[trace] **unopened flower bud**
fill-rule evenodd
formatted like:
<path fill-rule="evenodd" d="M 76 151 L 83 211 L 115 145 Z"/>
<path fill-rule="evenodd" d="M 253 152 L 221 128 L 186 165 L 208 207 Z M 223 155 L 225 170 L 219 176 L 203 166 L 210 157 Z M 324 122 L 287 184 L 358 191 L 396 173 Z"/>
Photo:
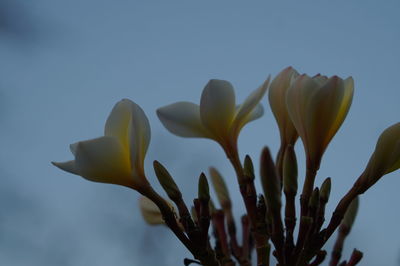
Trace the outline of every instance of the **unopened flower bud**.
<path fill-rule="evenodd" d="M 253 163 L 250 156 L 248 155 L 246 155 L 244 162 L 244 175 L 248 178 L 252 180 L 256 179 L 255 178 L 254 169 Z"/>
<path fill-rule="evenodd" d="M 374 153 L 372 155 L 364 172 L 364 178 L 366 178 L 369 187 L 376 183 L 382 176 L 394 171 L 400 168 L 400 122 L 391 126 L 382 132 L 377 142 Z"/>
<path fill-rule="evenodd" d="M 270 151 L 269 151 L 268 147 L 265 147 L 262 152 L 261 156 L 260 169 L 260 173 L 262 185 L 267 204 L 268 210 L 275 211 L 280 210 L 281 206 L 281 197 L 280 180 L 277 174 L 275 165 L 271 157 Z"/>
<path fill-rule="evenodd" d="M 320 197 L 321 201 L 325 203 L 328 202 L 330 196 L 331 188 L 331 178 L 327 177 L 323 183 L 322 183 L 320 191 Z"/>
<path fill-rule="evenodd" d="M 218 200 L 220 204 L 223 209 L 231 209 L 231 202 L 229 194 L 229 192 L 223 178 L 216 168 L 211 167 L 209 170 L 210 175 L 212 183 L 216 193 Z"/>
<path fill-rule="evenodd" d="M 283 180 L 284 192 L 289 194 L 296 195 L 298 187 L 297 179 L 298 175 L 297 160 L 295 152 L 294 147 L 293 145 L 288 145 L 286 149 L 284 154 L 283 169 Z"/>
<path fill-rule="evenodd" d="M 209 187 L 207 179 L 203 172 L 202 172 L 199 178 L 198 187 L 198 198 L 202 201 L 209 201 L 210 197 L 209 191 Z"/>
<path fill-rule="evenodd" d="M 357 215 L 359 204 L 359 197 L 356 197 L 351 203 L 348 208 L 341 223 L 341 227 L 343 227 L 348 230 L 348 232 L 350 231 L 353 225 Z"/>
<path fill-rule="evenodd" d="M 157 161 L 153 161 L 153 168 L 154 166 L 155 173 L 161 185 L 167 194 L 170 199 L 174 200 L 182 197 L 181 193 L 178 187 L 174 181 L 172 177 L 167 170 L 162 164 Z"/>

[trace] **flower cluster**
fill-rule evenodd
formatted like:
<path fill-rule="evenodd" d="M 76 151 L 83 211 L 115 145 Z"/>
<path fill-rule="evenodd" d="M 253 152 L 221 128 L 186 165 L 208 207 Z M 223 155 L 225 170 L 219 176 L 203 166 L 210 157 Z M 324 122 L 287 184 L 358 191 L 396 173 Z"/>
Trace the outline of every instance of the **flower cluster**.
<path fill-rule="evenodd" d="M 400 122 L 384 130 L 366 167 L 347 194 L 340 200 L 326 228 L 322 229 L 325 219 L 325 209 L 331 190 L 331 179 L 327 178 L 320 187 L 315 187 L 314 182 L 321 164 L 324 152 L 344 121 L 352 103 L 354 84 L 352 77 L 343 79 L 337 76 L 328 77 L 319 74 L 314 76 L 299 73 L 291 66 L 280 72 L 270 83 L 270 77 L 249 95 L 242 104 L 237 105 L 232 84 L 224 80 L 210 80 L 203 89 L 199 105 L 189 102 L 178 102 L 157 109 L 158 117 L 167 130 L 180 137 L 195 138 L 206 138 L 216 141 L 224 150 L 236 173 L 240 191 L 246 208 L 246 214 L 241 218 L 242 239 L 240 244 L 236 234 L 237 224 L 233 215 L 230 195 L 222 174 L 214 167 L 210 167 L 210 175 L 221 209 L 217 208 L 211 199 L 206 175 L 201 172 L 198 183 L 198 195 L 190 209 L 184 201 L 180 189 L 167 169 L 157 160 L 153 164 L 156 175 L 171 202 L 163 198 L 152 188 L 144 170 L 145 157 L 150 141 L 151 132 L 149 122 L 143 110 L 135 102 L 125 99 L 115 105 L 105 124 L 104 136 L 70 145 L 74 160 L 52 163 L 61 169 L 80 176 L 91 181 L 121 185 L 135 190 L 142 194 L 139 204 L 145 221 L 152 225 L 165 224 L 193 255 L 195 260 L 186 259 L 185 263 L 197 262 L 206 265 L 251 265 L 252 249 L 256 251 L 257 265 L 269 265 L 271 242 L 275 250 L 273 254 L 280 265 L 320 265 L 327 255 L 322 247 L 338 227 L 338 238 L 333 250 L 330 265 L 336 265 L 340 262 L 343 243 L 353 225 L 357 212 L 359 195 L 365 192 L 383 176 L 400 168 Z M 268 90 L 268 99 L 280 133 L 280 148 L 274 161 L 268 148 L 262 149 L 260 165 L 260 177 L 264 193 L 257 193 L 254 181 L 256 176 L 251 157 L 247 155 L 242 163 L 238 147 L 238 139 L 241 129 L 248 123 L 261 117 L 264 112 L 261 100 Z M 298 187 L 297 161 L 294 147 L 300 136 L 306 155 L 306 175 L 300 197 L 299 229 L 297 239 L 294 235 L 297 220 L 295 204 Z M 349 261 L 339 265 L 356 265 L 361 259 L 362 253 L 355 249 Z M 215 246 L 209 241 L 209 227 L 214 230 Z M 281 218 L 283 206 L 285 218 Z M 281 200 L 283 193 L 286 201 Z"/>

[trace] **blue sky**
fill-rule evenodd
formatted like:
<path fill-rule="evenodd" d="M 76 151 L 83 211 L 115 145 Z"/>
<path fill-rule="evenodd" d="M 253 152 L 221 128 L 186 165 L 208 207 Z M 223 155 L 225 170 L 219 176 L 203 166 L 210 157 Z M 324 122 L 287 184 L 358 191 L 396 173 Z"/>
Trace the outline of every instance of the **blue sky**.
<path fill-rule="evenodd" d="M 165 228 L 151 228 L 144 223 L 137 208 L 138 194 L 122 187 L 93 183 L 56 169 L 49 162 L 71 159 L 68 144 L 102 135 L 106 118 L 116 102 L 123 98 L 129 98 L 141 105 L 149 117 L 152 128 L 152 140 L 146 162 L 146 168 L 150 181 L 158 188 L 150 164 L 155 158 L 166 165 L 181 186 L 188 202 L 194 197 L 196 177 L 211 165 L 217 166 L 228 180 L 234 198 L 237 217 L 244 211 L 232 170 L 219 147 L 211 141 L 199 139 L 182 139 L 168 133 L 157 119 L 154 111 L 161 106 L 183 100 L 199 102 L 202 89 L 210 78 L 228 79 L 235 86 L 237 97 L 240 102 L 269 75 L 275 75 L 290 64 L 301 73 L 352 76 L 355 81 L 355 95 L 348 117 L 326 152 L 316 184 L 320 185 L 325 177 L 332 176 L 333 192 L 328 208 L 332 209 L 363 169 L 382 130 L 400 120 L 398 73 L 400 65 L 399 1 L 333 1 L 287 1 L 124 1 L 86 0 L 56 1 L 50 0 L 20 1 L 5 0 L 0 3 L 0 120 L 1 124 L 0 183 L 0 262 L 5 265 L 74 265 L 180 265 L 183 257 L 190 256 Z M 400 253 L 399 205 L 400 172 L 395 172 L 385 177 L 361 198 L 360 212 L 351 235 L 345 245 L 345 259 L 355 247 L 365 252 L 362 265 L 398 265 Z M 276 153 L 279 141 L 277 127 L 265 98 L 263 102 L 266 111 L 264 117 L 248 125 L 242 132 L 240 139 L 241 155 L 249 154 L 257 159 L 262 146 L 267 145 Z M 300 141 L 297 146 L 299 162 L 303 164 L 303 149 Z M 301 165 L 301 176 L 305 168 Z"/>

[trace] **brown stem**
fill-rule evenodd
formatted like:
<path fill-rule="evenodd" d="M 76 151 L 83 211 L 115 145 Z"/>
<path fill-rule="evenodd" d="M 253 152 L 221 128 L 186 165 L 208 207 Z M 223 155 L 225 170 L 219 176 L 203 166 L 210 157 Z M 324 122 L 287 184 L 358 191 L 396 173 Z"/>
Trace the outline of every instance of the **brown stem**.
<path fill-rule="evenodd" d="M 276 168 L 281 182 L 280 183 L 282 188 L 283 182 L 283 164 L 285 153 L 285 152 L 287 145 L 286 143 L 282 141 L 278 152 L 277 154 L 276 161 Z"/>
<path fill-rule="evenodd" d="M 352 201 L 359 195 L 365 192 L 368 188 L 362 174 L 353 185 L 353 186 L 340 201 L 332 215 L 331 219 L 327 227 L 321 231 L 317 237 L 317 241 L 314 245 L 311 252 L 307 255 L 309 258 L 313 256 L 313 252 L 319 251 L 331 236 L 340 224 L 344 216 L 344 215 Z"/>
<path fill-rule="evenodd" d="M 286 200 L 285 211 L 285 223 L 286 229 L 285 248 L 284 246 L 285 252 L 285 256 L 288 260 L 293 250 L 294 246 L 294 235 L 293 237 L 294 230 L 296 223 L 296 216 L 295 201 L 295 197 L 296 195 L 292 193 L 285 193 Z"/>
<path fill-rule="evenodd" d="M 214 252 L 211 252 L 205 248 L 200 248 L 195 246 L 184 233 L 179 226 L 176 220 L 175 214 L 165 200 L 155 191 L 149 186 L 137 190 L 138 192 L 145 196 L 154 202 L 158 207 L 160 211 L 163 216 L 165 223 L 190 252 L 192 253 L 195 258 L 200 260 L 203 265 L 212 266 L 220 266 L 219 262 L 215 258 Z"/>
<path fill-rule="evenodd" d="M 267 240 L 266 235 L 260 234 L 257 229 L 257 209 L 256 205 L 257 201 L 257 195 L 253 179 L 247 178 L 244 174 L 243 168 L 239 158 L 239 156 L 236 145 L 232 145 L 227 148 L 224 147 L 227 156 L 236 172 L 241 194 L 244 202 L 247 213 L 251 226 L 253 235 L 255 242 L 258 260 L 264 261 L 265 253 L 264 253 Z"/>
<path fill-rule="evenodd" d="M 344 216 L 344 215 L 352 201 L 360 194 L 363 193 L 363 180 L 361 176 L 355 183 L 353 186 L 347 193 L 340 201 L 335 210 L 333 213 L 331 220 L 326 229 L 326 232 L 324 238 L 324 243 L 326 242 L 340 224 Z"/>
<path fill-rule="evenodd" d="M 346 265 L 347 266 L 354 266 L 358 264 L 361 260 L 363 256 L 363 253 L 356 249 L 354 249 L 352 253 L 351 257 L 349 261 Z"/>
<path fill-rule="evenodd" d="M 224 209 L 224 212 L 226 217 L 228 232 L 229 237 L 230 241 L 229 241 L 232 251 L 233 254 L 239 261 L 242 256 L 242 252 L 240 247 L 239 246 L 236 235 L 237 231 L 236 232 L 236 227 L 231 208 L 227 209 Z"/>
<path fill-rule="evenodd" d="M 328 253 L 324 250 L 320 251 L 319 251 L 316 256 L 314 260 L 310 264 L 310 266 L 316 266 L 320 265 L 325 259 L 327 254 Z"/>
<path fill-rule="evenodd" d="M 348 228 L 345 226 L 341 225 L 338 234 L 338 236 L 334 245 L 331 255 L 331 260 L 329 265 L 332 266 L 337 266 L 339 262 L 342 255 L 342 253 L 344 242 L 349 232 L 349 228 Z"/>
<path fill-rule="evenodd" d="M 242 242 L 243 240 L 242 249 L 242 258 L 247 260 L 247 262 L 250 258 L 250 251 L 251 253 L 250 246 L 250 234 L 251 232 L 250 227 L 249 220 L 247 215 L 243 215 L 241 220 L 242 224 Z"/>
<path fill-rule="evenodd" d="M 149 186 L 144 189 L 138 191 L 145 196 L 151 200 L 157 205 L 160 210 L 166 225 L 169 227 L 178 238 L 185 246 L 185 247 L 193 253 L 194 249 L 194 248 L 191 242 L 181 229 L 177 223 L 175 215 L 165 200 L 156 192 Z"/>
<path fill-rule="evenodd" d="M 300 217 L 306 217 L 308 213 L 308 206 L 311 195 L 313 190 L 315 178 L 316 176 L 317 170 L 311 167 L 307 167 L 305 181 L 304 180 L 303 190 L 300 198 L 301 210 Z M 306 239 L 309 228 L 309 225 L 305 224 L 302 218 L 300 221 L 299 231 L 296 246 L 293 253 L 293 261 L 298 261 L 298 256 L 302 249 Z"/>
<path fill-rule="evenodd" d="M 225 218 L 224 214 L 222 210 L 217 210 L 212 214 L 212 218 L 213 224 L 216 230 L 221 246 L 222 251 L 224 255 L 226 258 L 230 258 L 230 252 L 228 244 L 227 236 L 225 228 Z"/>
<path fill-rule="evenodd" d="M 182 197 L 180 197 L 173 200 L 178 209 L 180 220 L 180 221 L 184 228 L 186 233 L 188 234 L 189 238 L 191 238 L 191 234 L 193 233 L 195 226 L 189 211 Z"/>

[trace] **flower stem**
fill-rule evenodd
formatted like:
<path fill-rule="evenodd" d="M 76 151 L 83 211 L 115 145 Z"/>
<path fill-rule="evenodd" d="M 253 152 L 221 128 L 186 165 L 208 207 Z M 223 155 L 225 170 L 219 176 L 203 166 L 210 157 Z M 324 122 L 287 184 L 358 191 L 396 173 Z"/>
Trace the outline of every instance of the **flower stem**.
<path fill-rule="evenodd" d="M 308 206 L 311 195 L 314 187 L 314 183 L 317 171 L 316 169 L 307 166 L 305 181 L 304 180 L 303 190 L 300 199 L 301 210 L 300 213 L 300 223 L 298 236 L 295 249 L 292 257 L 294 262 L 298 260 L 299 254 L 303 248 L 307 235 L 309 227 L 304 221 L 306 221 L 301 217 L 306 217 L 308 212 Z"/>
<path fill-rule="evenodd" d="M 176 236 L 193 255 L 196 259 L 200 260 L 203 265 L 210 266 L 220 266 L 219 262 L 216 260 L 214 252 L 210 251 L 205 247 L 199 247 L 192 242 L 185 234 L 181 229 L 178 224 L 174 213 L 169 206 L 165 200 L 155 191 L 149 186 L 145 186 L 137 191 L 151 200 L 157 205 L 161 212 L 163 216 L 165 223 L 171 230 Z"/>
<path fill-rule="evenodd" d="M 255 241 L 255 245 L 257 256 L 258 265 L 266 265 L 264 263 L 266 259 L 267 254 L 266 253 L 268 237 L 264 234 L 258 231 L 257 222 L 257 195 L 253 179 L 249 178 L 244 175 L 243 167 L 240 160 L 237 148 L 237 145 L 232 145 L 228 148 L 224 148 L 226 154 L 232 165 L 235 170 L 240 189 L 241 194 L 244 202 L 248 217 L 253 233 L 253 237 Z"/>

